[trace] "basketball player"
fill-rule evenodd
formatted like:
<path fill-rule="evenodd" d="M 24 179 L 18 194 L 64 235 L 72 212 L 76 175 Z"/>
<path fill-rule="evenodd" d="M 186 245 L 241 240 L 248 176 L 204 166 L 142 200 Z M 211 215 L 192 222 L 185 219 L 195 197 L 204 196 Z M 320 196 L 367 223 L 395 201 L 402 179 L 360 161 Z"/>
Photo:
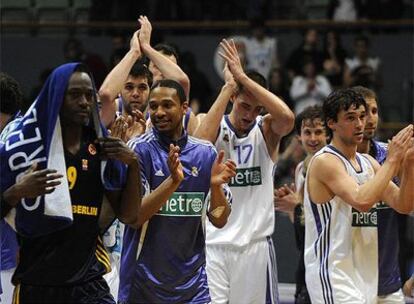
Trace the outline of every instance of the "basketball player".
<path fill-rule="evenodd" d="M 16 286 L 12 303 L 115 303 L 102 276 L 109 268 L 109 260 L 101 241 L 98 219 L 101 212 L 103 197 L 105 193 L 117 216 L 127 223 L 135 221 L 140 205 L 140 190 L 136 186 L 136 182 L 140 180 L 137 156 L 121 141 L 110 137 L 97 139 L 97 130 L 93 127 L 97 113 L 92 113 L 97 108 L 94 104 L 96 95 L 90 74 L 82 64 L 70 63 L 56 68 L 47 81 L 44 88 L 29 111 L 36 111 L 38 116 L 41 111 L 46 111 L 51 121 L 58 114 L 62 132 L 62 139 L 73 217 L 73 222 L 65 228 L 35 237 L 31 237 L 24 234 L 20 235 L 20 258 L 12 280 Z M 105 185 L 101 178 L 101 157 L 119 160 L 128 166 L 126 181 L 120 181 L 119 188 L 112 183 L 113 188 Z M 19 128 L 35 121 L 30 115 L 25 115 Z M 15 138 L 10 135 L 5 144 L 11 146 Z M 116 168 L 111 166 L 111 176 L 117 176 Z M 7 150 L 1 150 L 2 157 L 8 157 Z M 45 216 L 42 221 L 48 221 Z M 43 136 L 49 135 L 37 133 Z"/>
<path fill-rule="evenodd" d="M 133 35 L 130 42 L 130 49 L 122 59 L 111 71 L 106 77 L 99 91 L 99 97 L 102 105 L 100 115 L 104 125 L 110 128 L 118 116 L 123 116 L 126 122 L 129 116 L 143 125 L 140 131 L 129 134 L 128 139 L 141 134 L 145 132 L 145 124 L 144 113 L 146 109 L 148 96 L 153 79 L 152 74 L 145 65 L 138 61 L 142 56 L 140 45 L 138 37 L 140 31 L 136 31 Z M 131 121 L 129 126 L 131 130 Z"/>
<path fill-rule="evenodd" d="M 393 209 L 388 206 L 386 202 L 382 202 L 377 205 L 378 252 L 379 264 L 378 299 L 378 303 L 390 304 L 393 303 L 405 303 L 403 294 L 401 289 L 402 285 L 399 264 L 399 223 L 400 215 Z M 360 153 L 367 153 L 376 159 L 379 164 L 383 164 L 387 155 L 387 144 L 374 139 L 378 124 L 379 117 L 378 113 L 379 111 L 375 92 L 362 86 L 352 88 L 362 95 L 367 105 L 366 120 L 363 139 L 356 150 Z M 395 181 L 398 186 L 398 180 Z"/>
<path fill-rule="evenodd" d="M 203 119 L 195 135 L 214 143 L 217 149 L 225 151 L 226 158 L 234 160 L 237 165 L 237 173 L 229 185 L 233 194 L 234 202 L 229 220 L 224 229 L 218 229 L 207 222 L 206 248 L 207 252 L 207 271 L 212 300 L 213 303 L 275 303 L 278 297 L 275 253 L 271 237 L 274 229 L 273 182 L 273 170 L 277 157 L 280 139 L 293 128 L 294 115 L 283 101 L 266 89 L 266 82 L 263 76 L 256 72 L 245 72 L 242 67 L 234 41 L 223 40 L 221 44 L 223 51 L 219 52 L 229 66 L 225 70 L 225 82 L 218 97 L 210 110 Z M 223 116 L 230 98 L 233 104 L 231 114 Z M 260 115 L 264 108 L 270 114 Z"/>
<path fill-rule="evenodd" d="M 305 281 L 304 248 L 305 234 L 303 211 L 303 203 L 304 185 L 307 167 L 312 156 L 324 146 L 326 145 L 327 139 L 324 123 L 322 107 L 318 105 L 305 108 L 296 118 L 295 123 L 295 129 L 299 140 L 306 153 L 306 158 L 297 165 L 295 172 L 295 183 L 293 187 L 285 185 L 275 190 L 275 210 L 287 213 L 294 225 L 296 242 L 297 247 L 300 252 L 299 260 L 296 272 L 296 281 L 295 304 L 305 304 L 310 303 L 310 299 L 308 293 Z"/>
<path fill-rule="evenodd" d="M 220 152 L 218 158 L 214 146 L 207 142 L 201 141 L 189 136 L 183 127 L 182 120 L 188 107 L 183 88 L 176 81 L 164 79 L 156 83 L 151 90 L 149 98 L 149 110 L 153 127 L 148 132 L 129 143 L 141 160 L 143 184 L 146 192 L 137 223 L 133 227 L 126 227 L 122 251 L 120 280 L 119 303 L 210 303 L 210 298 L 205 267 L 205 241 L 203 225 L 206 210 L 209 222 L 218 227 L 224 227 L 231 209 L 229 205 L 230 193 L 224 186 L 235 174 L 235 164 L 231 161 L 222 162 L 225 153 Z"/>
<path fill-rule="evenodd" d="M 367 107 L 364 98 L 352 89 L 344 89 L 332 92 L 324 102 L 323 109 L 328 133 L 333 137 L 331 143 L 317 152 L 310 162 L 305 183 L 304 199 L 305 217 L 305 254 L 306 282 L 312 303 L 377 303 L 378 275 L 378 249 L 375 204 L 382 200 L 388 202 L 390 206 L 400 212 L 408 212 L 413 209 L 414 194 L 412 190 L 414 174 L 414 148 L 410 142 L 413 132 L 413 126 L 409 125 L 394 137 L 389 146 L 389 153 L 382 167 L 370 156 L 357 153 L 357 146 L 363 139 Z M 396 175 L 400 167 L 403 167 L 401 190 L 391 181 L 392 177 Z"/>

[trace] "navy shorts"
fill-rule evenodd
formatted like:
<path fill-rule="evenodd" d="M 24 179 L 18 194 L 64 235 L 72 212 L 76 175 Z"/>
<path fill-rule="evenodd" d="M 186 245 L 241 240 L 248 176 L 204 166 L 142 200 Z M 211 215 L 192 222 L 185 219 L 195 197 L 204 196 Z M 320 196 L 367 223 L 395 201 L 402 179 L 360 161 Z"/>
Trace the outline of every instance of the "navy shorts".
<path fill-rule="evenodd" d="M 110 292 L 110 290 L 106 282 L 103 278 L 102 278 L 79 285 L 63 286 L 43 286 L 20 284 L 15 287 L 13 298 L 13 304 L 38 303 L 74 303 L 97 304 L 114 304 L 116 303 Z"/>

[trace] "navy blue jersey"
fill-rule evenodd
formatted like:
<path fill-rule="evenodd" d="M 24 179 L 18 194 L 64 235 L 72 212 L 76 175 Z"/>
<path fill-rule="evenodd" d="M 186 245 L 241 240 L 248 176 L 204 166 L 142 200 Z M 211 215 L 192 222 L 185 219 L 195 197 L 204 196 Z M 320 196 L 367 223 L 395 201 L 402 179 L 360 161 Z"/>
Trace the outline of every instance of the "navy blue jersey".
<path fill-rule="evenodd" d="M 69 227 L 40 237 L 30 237 L 19 236 L 20 250 L 20 259 L 12 281 L 16 284 L 21 283 L 31 285 L 61 286 L 66 285 L 81 284 L 99 278 L 110 269 L 109 257 L 104 248 L 99 236 L 98 218 L 101 210 L 104 189 L 101 178 L 101 160 L 91 140 L 85 140 L 81 145 L 79 152 L 74 155 L 65 150 L 65 158 L 70 195 L 72 204 L 73 222 Z"/>
<path fill-rule="evenodd" d="M 176 191 L 155 215 L 138 230 L 126 227 L 124 236 L 121 262 L 119 296 L 118 301 L 128 303 L 209 303 L 210 299 L 205 268 L 205 241 L 203 223 L 203 216 L 207 207 L 205 202 L 209 192 L 211 169 L 217 153 L 213 145 L 185 135 L 173 144 L 180 145 L 180 160 L 183 167 L 185 178 Z M 158 133 L 156 129 L 152 129 L 140 137 L 132 140 L 129 144 L 139 156 L 143 191 L 147 194 L 157 188 L 170 174 L 167 162 L 170 140 Z M 229 197 L 230 193 L 226 187 L 225 191 Z"/>
<path fill-rule="evenodd" d="M 398 213 L 383 202 L 377 206 L 377 213 L 378 241 L 379 251 L 378 255 L 379 261 L 379 272 L 378 295 L 386 295 L 394 292 L 401 288 L 401 281 L 398 256 L 399 254 L 399 232 Z M 387 154 L 387 147 L 385 143 L 375 141 L 371 141 L 370 154 L 382 165 L 385 161 Z"/>

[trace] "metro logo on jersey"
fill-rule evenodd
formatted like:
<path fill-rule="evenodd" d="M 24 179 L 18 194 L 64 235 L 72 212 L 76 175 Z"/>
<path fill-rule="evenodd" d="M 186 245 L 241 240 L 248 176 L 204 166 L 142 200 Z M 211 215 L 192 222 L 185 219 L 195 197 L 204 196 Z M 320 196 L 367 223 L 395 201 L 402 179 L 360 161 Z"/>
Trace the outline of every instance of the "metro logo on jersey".
<path fill-rule="evenodd" d="M 204 203 L 204 192 L 175 192 L 161 208 L 157 214 L 163 216 L 201 216 L 202 211 Z"/>
<path fill-rule="evenodd" d="M 258 167 L 244 168 L 237 168 L 236 171 L 236 176 L 234 176 L 231 180 L 229 184 L 229 186 L 234 187 L 253 186 L 260 185 L 262 184 L 262 178 L 261 169 L 258 165 Z"/>
<path fill-rule="evenodd" d="M 352 226 L 355 227 L 376 227 L 377 225 L 377 210 L 374 206 L 374 208 L 372 208 L 367 212 L 360 212 L 352 207 Z"/>

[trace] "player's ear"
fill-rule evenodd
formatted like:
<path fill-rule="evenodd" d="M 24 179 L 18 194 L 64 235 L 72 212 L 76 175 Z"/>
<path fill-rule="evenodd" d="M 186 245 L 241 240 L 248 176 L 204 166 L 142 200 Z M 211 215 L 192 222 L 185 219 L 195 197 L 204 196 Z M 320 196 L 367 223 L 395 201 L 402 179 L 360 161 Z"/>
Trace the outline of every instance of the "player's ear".
<path fill-rule="evenodd" d="M 189 106 L 188 104 L 188 101 L 184 101 L 186 102 L 183 102 L 181 106 L 183 110 L 183 114 L 184 116 L 187 111 Z"/>
<path fill-rule="evenodd" d="M 333 131 L 335 131 L 336 127 L 336 123 L 333 119 L 329 119 L 327 122 L 327 127 Z"/>

